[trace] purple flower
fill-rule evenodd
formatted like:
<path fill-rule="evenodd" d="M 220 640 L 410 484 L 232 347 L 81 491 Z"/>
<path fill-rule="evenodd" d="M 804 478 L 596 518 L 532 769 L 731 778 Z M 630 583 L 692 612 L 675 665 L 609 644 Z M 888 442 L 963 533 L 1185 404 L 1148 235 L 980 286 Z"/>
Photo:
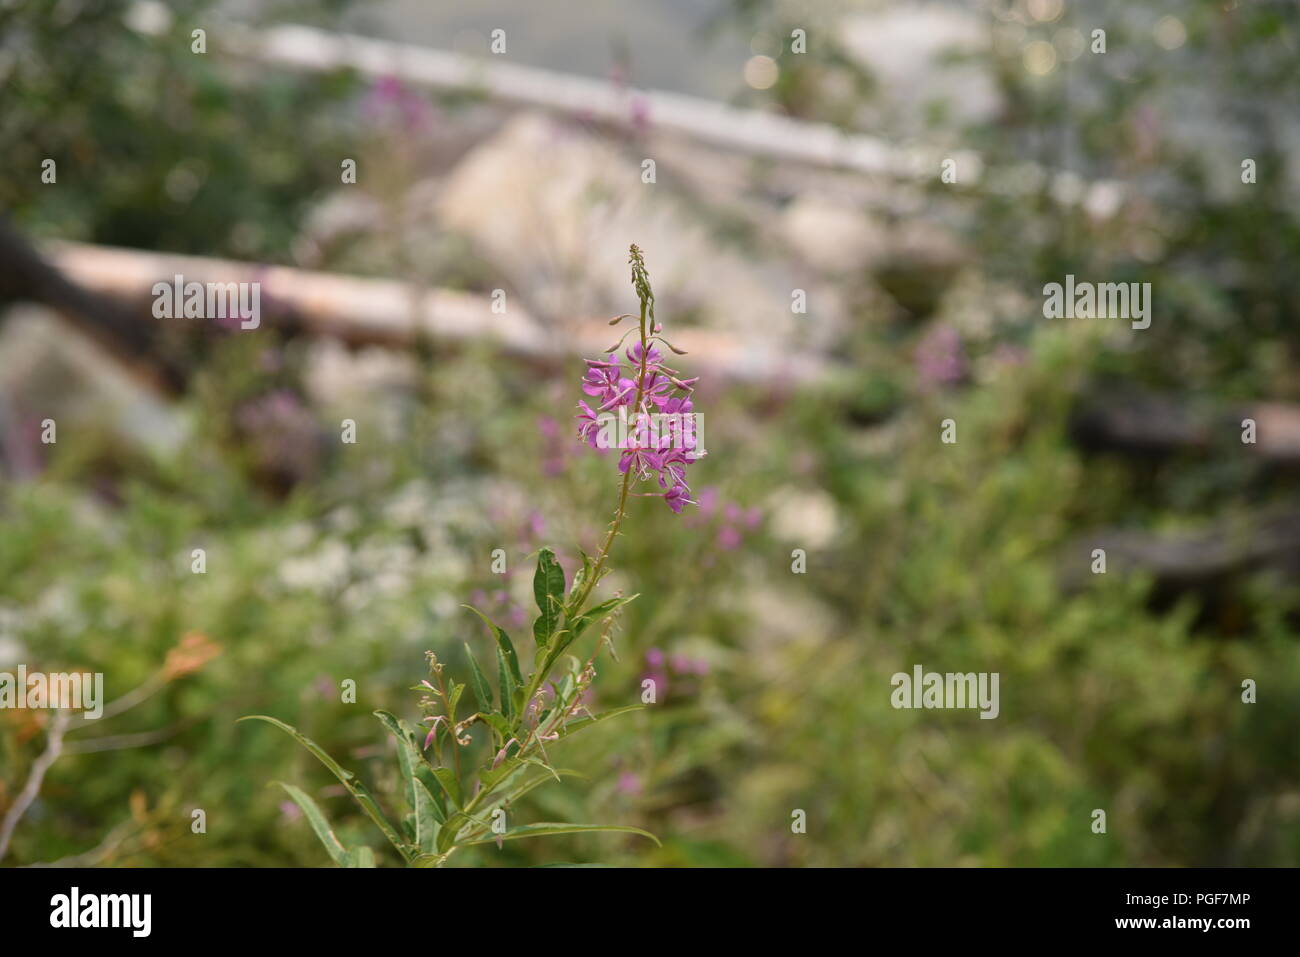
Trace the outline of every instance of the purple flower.
<path fill-rule="evenodd" d="M 578 404 L 580 412 L 578 416 L 578 435 L 592 448 L 603 453 L 609 451 L 597 444 L 601 429 L 597 414 L 586 402 L 580 400 Z"/>
<path fill-rule="evenodd" d="M 563 473 L 566 466 L 568 447 L 563 441 L 561 424 L 551 416 L 540 416 L 537 420 L 538 431 L 542 438 L 542 469 L 546 476 L 553 477 Z"/>
<path fill-rule="evenodd" d="M 521 627 L 527 622 L 527 613 L 520 605 L 514 604 L 509 607 L 507 615 L 507 619 L 513 627 Z"/>
<path fill-rule="evenodd" d="M 620 774 L 617 785 L 617 789 L 618 793 L 630 796 L 634 796 L 640 794 L 642 787 L 640 777 L 635 772 L 625 771 Z"/>
<path fill-rule="evenodd" d="M 690 503 L 689 494 L 688 490 L 682 485 L 676 485 L 663 496 L 665 501 L 675 514 L 681 513 L 685 505 Z"/>
<path fill-rule="evenodd" d="M 617 439 L 611 444 L 621 450 L 617 469 L 624 477 L 625 492 L 632 481 L 655 483 L 660 491 L 638 493 L 662 498 L 673 512 L 680 514 L 691 501 L 686 469 L 705 454 L 699 442 L 692 395 L 697 378 L 686 378 L 664 364 L 664 353 L 652 343 L 660 340 L 661 326 L 653 320 L 653 298 L 639 249 L 632 247 L 633 282 L 643 306 L 639 336 L 623 353 L 632 368 L 626 370 L 616 357 L 588 360 L 580 389 L 595 401 L 595 409 L 584 400 L 578 402 L 577 435 L 592 448 L 603 450 L 608 434 L 601 421 L 603 415 L 617 408 Z M 620 316 L 612 324 L 629 317 Z"/>
<path fill-rule="evenodd" d="M 690 492 L 685 480 L 685 469 L 694 461 L 693 453 L 677 448 L 670 448 L 658 457 L 658 467 L 660 471 L 659 481 L 662 488 L 671 489 L 679 487 L 685 492 Z"/>
<path fill-rule="evenodd" d="M 922 389 L 929 390 L 959 383 L 967 376 L 967 365 L 960 334 L 950 326 L 940 324 L 928 332 L 917 347 L 915 355 L 916 368 Z"/>
<path fill-rule="evenodd" d="M 642 674 L 640 678 L 640 684 L 644 685 L 644 681 L 652 681 L 657 701 L 667 697 L 668 682 L 666 672 L 655 670 L 651 670 Z"/>
<path fill-rule="evenodd" d="M 637 95 L 632 97 L 630 107 L 630 120 L 635 132 L 644 133 L 651 127 L 651 114 L 650 103 L 645 97 Z"/>
<path fill-rule="evenodd" d="M 626 406 L 631 404 L 636 394 L 636 381 L 622 375 L 622 369 L 618 363 L 599 360 L 585 360 L 589 367 L 585 377 L 582 388 L 585 393 L 598 399 L 600 403 L 599 410 L 603 411 L 619 406 Z"/>
<path fill-rule="evenodd" d="M 624 442 L 624 450 L 619 463 L 619 472 L 625 474 L 632 471 L 635 476 L 641 479 L 648 478 L 651 471 L 657 471 L 659 467 L 660 457 L 645 439 L 644 435 L 633 433 L 628 436 Z"/>
<path fill-rule="evenodd" d="M 657 369 L 662 360 L 662 355 L 658 349 L 651 347 L 647 351 L 639 341 L 626 350 L 625 355 L 635 368 L 641 366 L 642 356 L 646 355 L 646 364 L 647 370 Z"/>
<path fill-rule="evenodd" d="M 368 92 L 362 105 L 362 111 L 367 118 L 379 124 L 398 128 L 409 132 L 420 133 L 427 131 L 433 124 L 436 112 L 429 102 L 418 93 L 407 86 L 395 75 L 386 75 L 377 79 Z"/>

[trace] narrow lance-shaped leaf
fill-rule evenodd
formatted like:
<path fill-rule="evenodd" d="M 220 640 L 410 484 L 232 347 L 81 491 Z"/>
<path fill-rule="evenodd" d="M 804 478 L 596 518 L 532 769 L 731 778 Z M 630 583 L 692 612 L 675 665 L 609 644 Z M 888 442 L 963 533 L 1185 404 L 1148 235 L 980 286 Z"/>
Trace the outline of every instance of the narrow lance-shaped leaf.
<path fill-rule="evenodd" d="M 346 866 L 354 868 L 372 868 L 376 867 L 375 855 L 372 849 L 367 846 L 359 846 L 348 851 L 348 862 Z"/>
<path fill-rule="evenodd" d="M 312 798 L 296 786 L 282 782 L 277 782 L 289 795 L 302 810 L 306 819 L 336 865 L 343 867 L 349 866 L 349 857 L 348 852 L 337 838 L 320 808 Z"/>
<path fill-rule="evenodd" d="M 649 839 L 661 847 L 661 842 L 652 833 L 630 826 L 569 824 L 548 822 L 517 826 L 502 833 L 464 842 L 464 846 L 469 846 L 493 843 L 497 840 L 512 840 L 532 837 L 573 833 L 602 832 L 625 833 L 635 834 Z"/>
<path fill-rule="evenodd" d="M 508 661 L 502 649 L 498 647 L 497 651 L 498 665 L 498 679 L 501 710 L 508 721 L 513 721 L 516 713 L 514 705 L 514 695 L 517 685 L 515 678 L 508 666 Z"/>
<path fill-rule="evenodd" d="M 548 670 L 565 650 L 593 624 L 639 596 L 635 594 L 631 596 L 611 598 L 591 608 L 584 613 L 572 619 L 567 628 L 561 632 L 556 641 L 549 647 L 543 667 Z"/>
<path fill-rule="evenodd" d="M 238 719 L 239 721 L 258 720 L 271 724 L 285 732 L 316 757 L 345 787 L 367 815 L 405 860 L 409 860 L 412 853 L 395 828 L 388 820 L 375 799 L 357 776 L 343 768 L 320 746 L 293 727 L 275 718 L 264 715 L 253 715 Z"/>
<path fill-rule="evenodd" d="M 562 728 L 558 732 L 559 737 L 563 738 L 603 721 L 630 712 L 643 709 L 645 705 L 637 704 L 613 709 L 591 716 L 571 720 Z"/>
<path fill-rule="evenodd" d="M 470 664 L 471 676 L 471 687 L 480 712 L 491 712 L 493 700 L 490 686 L 467 642 L 464 647 Z"/>
<path fill-rule="evenodd" d="M 563 611 L 565 584 L 563 569 L 555 558 L 554 552 L 549 548 L 542 548 L 539 553 L 533 582 L 534 598 L 540 613 L 533 626 L 535 641 L 540 646 L 546 646 L 557 629 Z"/>
<path fill-rule="evenodd" d="M 583 586 L 586 582 L 588 577 L 594 570 L 594 562 L 586 552 L 579 548 L 578 550 L 582 561 L 581 566 L 575 573 L 569 588 L 569 599 L 575 599 L 581 593 Z M 577 609 L 566 609 L 572 611 Z"/>
<path fill-rule="evenodd" d="M 462 797 L 459 783 L 453 771 L 448 768 L 433 768 L 433 774 L 434 778 L 439 786 L 445 793 L 455 807 L 459 808 L 462 804 Z"/>
<path fill-rule="evenodd" d="M 388 712 L 380 710 L 374 713 L 397 741 L 399 768 L 405 787 L 407 803 L 413 814 L 415 825 L 414 843 L 424 851 L 432 851 L 441 819 L 445 817 L 427 787 L 422 785 L 420 779 L 422 769 L 431 772 L 416 745 L 414 729 Z"/>
<path fill-rule="evenodd" d="M 516 652 L 512 642 L 507 633 L 473 606 L 465 605 L 472 611 L 486 624 L 497 643 L 499 650 L 504 656 L 516 684 L 522 684 L 523 682 Z"/>
<path fill-rule="evenodd" d="M 387 711 L 377 710 L 374 714 L 396 740 L 400 775 L 404 785 L 407 807 L 414 810 L 416 806 L 414 771 L 414 765 L 411 742 L 405 736 L 396 717 Z"/>
<path fill-rule="evenodd" d="M 449 816 L 436 841 L 436 853 L 445 854 L 455 844 L 457 836 L 464 827 L 469 822 L 469 818 L 464 811 L 457 811 Z"/>
<path fill-rule="evenodd" d="M 424 756 L 423 749 L 418 745 L 428 733 L 425 729 L 419 729 L 405 721 L 399 721 L 399 725 L 414 745 L 417 758 L 414 765 L 414 775 L 416 780 L 433 799 L 432 810 L 439 826 L 445 821 L 447 813 L 443 796 L 441 790 L 437 784 L 433 767 Z"/>
<path fill-rule="evenodd" d="M 480 715 L 484 722 L 488 724 L 500 740 L 497 745 L 498 748 L 508 740 L 511 734 L 512 729 L 509 723 L 502 714 L 495 712 L 487 712 Z"/>
<path fill-rule="evenodd" d="M 499 791 L 488 800 L 482 802 L 476 813 L 480 816 L 489 818 L 495 809 L 515 802 L 537 787 L 546 784 L 555 782 L 557 778 L 568 777 L 586 777 L 578 772 L 567 769 L 556 769 L 547 767 L 534 760 L 529 760 L 516 769 L 520 781 L 517 785 L 512 781 L 504 784 Z M 521 780 L 529 764 L 545 767 L 545 773 L 540 774 L 529 780 Z M 472 839 L 482 835 L 482 830 L 474 829 L 466 833 L 466 839 Z M 487 826 L 490 830 L 490 821 Z"/>
<path fill-rule="evenodd" d="M 421 849 L 427 852 L 432 851 L 435 845 L 437 837 L 446 819 L 446 815 L 441 808 L 438 795 L 434 793 L 437 789 L 431 784 L 437 779 L 431 774 L 427 781 L 423 777 L 416 779 L 417 790 L 423 794 L 423 801 L 433 814 L 436 825 L 427 831 L 421 830 Z"/>
<path fill-rule="evenodd" d="M 624 605 L 630 602 L 639 596 L 635 594 L 627 597 L 617 597 L 609 599 L 591 608 L 576 618 L 571 626 L 575 638 L 581 636 L 590 625 L 602 619 Z"/>

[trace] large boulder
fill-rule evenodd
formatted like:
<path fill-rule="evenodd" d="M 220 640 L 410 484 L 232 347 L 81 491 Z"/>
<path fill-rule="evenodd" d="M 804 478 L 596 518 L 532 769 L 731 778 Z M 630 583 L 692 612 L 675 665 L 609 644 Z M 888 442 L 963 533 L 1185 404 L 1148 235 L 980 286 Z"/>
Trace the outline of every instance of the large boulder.
<path fill-rule="evenodd" d="M 467 236 L 500 271 L 503 287 L 523 295 L 530 312 L 551 324 L 627 311 L 634 305 L 628 279 L 627 249 L 634 242 L 644 249 L 664 320 L 687 315 L 713 328 L 762 330 L 762 335 L 790 339 L 809 330 L 808 317 L 791 313 L 792 291 L 807 285 L 787 267 L 719 239 L 710 225 L 708 204 L 675 181 L 672 169 L 661 162 L 653 185 L 642 182 L 643 158 L 654 158 L 653 146 L 626 147 L 581 127 L 527 112 L 512 119 L 497 135 L 471 152 L 448 177 L 438 207 L 444 225 Z"/>

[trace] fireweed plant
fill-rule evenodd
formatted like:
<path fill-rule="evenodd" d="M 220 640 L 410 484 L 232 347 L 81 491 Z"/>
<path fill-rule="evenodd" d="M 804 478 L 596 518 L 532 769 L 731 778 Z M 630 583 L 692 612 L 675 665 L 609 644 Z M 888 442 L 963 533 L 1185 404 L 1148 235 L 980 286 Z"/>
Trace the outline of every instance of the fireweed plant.
<path fill-rule="evenodd" d="M 534 665 L 525 679 L 511 636 L 479 610 L 466 605 L 482 619 L 495 642 L 496 694 L 467 643 L 468 682 L 459 683 L 445 674 L 445 664 L 428 652 L 430 675 L 417 686 L 427 731 L 382 710 L 374 713 L 395 741 L 407 813 L 394 825 L 362 781 L 294 727 L 267 715 L 242 718 L 268 722 L 292 736 L 335 776 L 410 867 L 442 867 L 460 848 L 552 834 L 605 831 L 637 834 L 658 842 L 654 836 L 636 827 L 545 822 L 508 826 L 506 811 L 520 798 L 546 781 L 577 773 L 553 767 L 546 746 L 606 719 L 641 708 L 638 704 L 593 715 L 584 702 L 596 675 L 595 660 L 607 644 L 619 610 L 638 595 L 616 596 L 591 604 L 633 494 L 661 497 L 676 514 L 691 502 L 685 469 L 699 457 L 691 396 L 693 383 L 664 365 L 655 341 L 683 355 L 663 338 L 654 317 L 654 297 L 641 252 L 634 244 L 630 249 L 632 282 L 640 303 L 639 329 L 629 329 L 602 360 L 588 360 L 582 391 L 598 400 L 598 409 L 579 401 L 578 436 L 600 451 L 619 447 L 620 486 L 614 518 L 595 558 L 580 551 L 582 561 L 570 584 L 550 547 L 540 549 L 532 586 L 539 613 L 533 625 Z M 314 799 L 294 785 L 279 783 L 298 806 L 335 863 L 345 867 L 375 867 L 375 853 L 367 846 L 344 847 Z M 491 745 L 481 766 L 470 770 L 461 756 L 473 743 L 469 732 L 476 723 L 485 726 Z M 565 652 L 599 623 L 599 637 L 586 661 Z M 631 367 L 625 369 L 614 355 L 634 330 L 640 339 L 624 352 Z M 477 708 L 461 718 L 461 700 L 468 685 Z M 638 317 L 622 315 L 610 324 Z M 644 483 L 654 491 L 633 491 Z"/>

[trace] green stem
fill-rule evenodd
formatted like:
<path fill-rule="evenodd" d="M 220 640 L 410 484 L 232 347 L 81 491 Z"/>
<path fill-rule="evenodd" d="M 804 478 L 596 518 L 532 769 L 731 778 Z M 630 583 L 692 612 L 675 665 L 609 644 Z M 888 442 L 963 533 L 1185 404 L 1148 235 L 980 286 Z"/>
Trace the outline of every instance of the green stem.
<path fill-rule="evenodd" d="M 599 553 L 591 575 L 584 584 L 583 592 L 571 603 L 575 612 L 579 612 L 598 581 L 603 568 L 625 515 L 627 499 L 631 484 L 632 470 L 630 467 L 623 477 L 617 510 L 608 535 Z M 643 395 L 649 350 L 646 329 L 646 317 L 647 303 L 642 299 L 640 319 L 640 335 L 642 350 L 642 357 L 639 370 L 636 396 L 633 405 L 634 410 L 639 410 Z"/>
<path fill-rule="evenodd" d="M 582 591 L 567 606 L 572 610 L 564 615 L 566 627 L 581 611 L 600 577 L 626 513 L 626 507 L 632 479 L 632 470 L 630 466 L 622 480 L 616 512 L 607 536 L 600 549 L 591 574 L 585 582 Z M 640 337 L 642 353 L 633 408 L 639 411 L 644 391 L 649 349 L 646 323 L 648 303 L 643 297 L 640 306 Z M 524 698 L 524 713 L 549 673 L 549 668 L 539 668 L 530 679 Z"/>

